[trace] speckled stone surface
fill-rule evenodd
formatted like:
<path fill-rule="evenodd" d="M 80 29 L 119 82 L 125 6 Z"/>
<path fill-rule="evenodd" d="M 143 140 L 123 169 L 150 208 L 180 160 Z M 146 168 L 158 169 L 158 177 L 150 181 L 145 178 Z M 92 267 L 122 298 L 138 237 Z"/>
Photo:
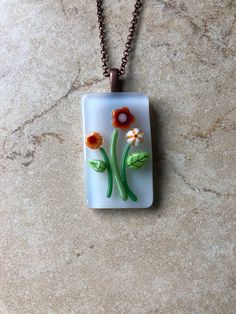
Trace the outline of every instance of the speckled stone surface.
<path fill-rule="evenodd" d="M 155 183 L 155 202 L 153 208 L 146 210 L 90 210 L 85 207 L 83 186 L 81 118 L 80 99 L 82 94 L 109 90 L 108 81 L 102 77 L 96 15 L 95 0 L 1 0 L 0 5 L 0 83 L 0 314 L 71 314 L 104 314 L 208 313 L 231 314 L 236 313 L 235 212 L 236 166 L 235 162 L 236 74 L 235 60 L 236 54 L 236 2 L 231 0 L 154 0 L 146 1 L 135 51 L 130 62 L 126 90 L 146 92 L 150 97 L 152 107 Z M 131 14 L 133 1 L 105 1 L 112 66 L 119 66 Z"/>

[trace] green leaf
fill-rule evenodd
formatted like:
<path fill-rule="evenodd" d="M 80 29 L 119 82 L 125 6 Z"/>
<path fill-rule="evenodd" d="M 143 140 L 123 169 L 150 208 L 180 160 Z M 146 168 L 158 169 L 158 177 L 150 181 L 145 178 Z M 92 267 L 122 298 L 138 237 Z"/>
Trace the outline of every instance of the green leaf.
<path fill-rule="evenodd" d="M 89 160 L 89 166 L 94 170 L 97 172 L 100 172 L 101 173 L 105 171 L 107 167 L 105 162 L 102 160 Z"/>
<path fill-rule="evenodd" d="M 127 166 L 131 169 L 138 169 L 144 166 L 149 159 L 150 158 L 150 154 L 146 152 L 135 152 L 131 154 L 130 154 L 127 159 Z"/>

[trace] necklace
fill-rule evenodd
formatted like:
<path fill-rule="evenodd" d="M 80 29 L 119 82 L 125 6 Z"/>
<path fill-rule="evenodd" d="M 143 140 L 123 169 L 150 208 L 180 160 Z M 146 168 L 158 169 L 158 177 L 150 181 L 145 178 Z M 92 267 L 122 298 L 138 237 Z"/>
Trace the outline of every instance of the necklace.
<path fill-rule="evenodd" d="M 83 119 L 85 184 L 87 205 L 91 208 L 146 208 L 151 206 L 153 199 L 152 156 L 151 133 L 149 111 L 149 102 L 148 98 L 144 93 L 128 92 L 121 92 L 119 78 L 125 74 L 129 55 L 131 50 L 139 16 L 143 1 L 137 0 L 134 6 L 133 16 L 123 55 L 119 69 L 109 68 L 108 52 L 106 44 L 105 28 L 102 4 L 103 0 L 97 0 L 97 12 L 100 36 L 101 55 L 103 75 L 110 79 L 111 93 L 97 93 L 87 94 L 82 97 L 82 113 Z"/>

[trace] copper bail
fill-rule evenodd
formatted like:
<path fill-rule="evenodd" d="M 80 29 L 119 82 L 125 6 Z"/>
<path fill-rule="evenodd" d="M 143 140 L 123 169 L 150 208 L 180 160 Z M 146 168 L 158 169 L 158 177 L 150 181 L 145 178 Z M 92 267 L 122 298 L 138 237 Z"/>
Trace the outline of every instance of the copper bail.
<path fill-rule="evenodd" d="M 118 92 L 120 91 L 119 76 L 119 70 L 115 68 L 114 69 L 110 69 L 110 82 L 111 92 Z"/>

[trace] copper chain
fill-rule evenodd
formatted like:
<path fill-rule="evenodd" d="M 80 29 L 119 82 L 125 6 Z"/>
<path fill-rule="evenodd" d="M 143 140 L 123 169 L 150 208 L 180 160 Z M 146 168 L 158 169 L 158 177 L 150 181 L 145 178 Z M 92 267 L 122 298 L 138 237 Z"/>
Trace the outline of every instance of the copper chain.
<path fill-rule="evenodd" d="M 125 49 L 123 53 L 123 56 L 121 60 L 121 65 L 119 71 L 119 76 L 123 75 L 125 74 L 126 66 L 128 61 L 128 57 L 131 50 L 135 34 L 136 29 L 137 27 L 138 17 L 140 13 L 140 10 L 143 4 L 143 0 L 136 0 L 136 2 L 134 6 L 134 10 L 132 14 L 133 18 L 130 25 L 129 29 L 129 33 L 125 45 Z M 104 20 L 102 4 L 103 6 L 103 0 L 97 0 L 97 11 L 99 28 L 100 34 L 99 39 L 100 37 L 100 42 L 102 58 L 101 57 L 102 62 L 103 74 L 105 77 L 109 77 L 110 73 L 110 71 L 108 63 L 108 52 L 106 46 L 106 40 L 105 31 Z"/>

